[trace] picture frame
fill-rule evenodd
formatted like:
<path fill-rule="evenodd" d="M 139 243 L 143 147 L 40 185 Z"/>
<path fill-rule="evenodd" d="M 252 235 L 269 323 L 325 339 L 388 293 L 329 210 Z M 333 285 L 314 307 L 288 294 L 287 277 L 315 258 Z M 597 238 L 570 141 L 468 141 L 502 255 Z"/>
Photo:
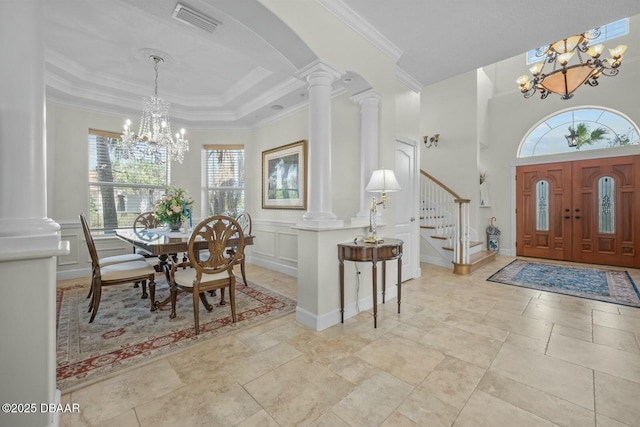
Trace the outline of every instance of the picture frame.
<path fill-rule="evenodd" d="M 279 209 L 306 210 L 307 204 L 306 184 L 307 180 L 307 140 L 303 140 L 271 149 L 262 152 L 262 209 Z"/>

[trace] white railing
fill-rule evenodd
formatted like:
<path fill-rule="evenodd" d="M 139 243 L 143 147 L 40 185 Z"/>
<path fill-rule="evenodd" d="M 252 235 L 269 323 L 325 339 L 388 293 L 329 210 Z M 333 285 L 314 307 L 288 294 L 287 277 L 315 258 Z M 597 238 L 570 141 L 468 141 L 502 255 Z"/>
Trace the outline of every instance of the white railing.
<path fill-rule="evenodd" d="M 420 194 L 421 205 L 420 226 L 434 228 L 434 236 L 447 240 L 449 245 L 453 247 L 454 252 L 453 261 L 458 264 L 468 264 L 470 243 L 469 208 L 470 200 L 462 198 L 445 185 L 421 169 Z"/>

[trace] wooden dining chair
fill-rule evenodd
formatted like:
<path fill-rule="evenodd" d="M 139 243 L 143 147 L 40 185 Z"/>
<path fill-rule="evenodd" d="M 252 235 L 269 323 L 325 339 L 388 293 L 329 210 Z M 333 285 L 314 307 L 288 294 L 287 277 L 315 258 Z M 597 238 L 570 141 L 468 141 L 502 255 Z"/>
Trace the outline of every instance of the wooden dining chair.
<path fill-rule="evenodd" d="M 125 262 L 140 261 L 145 261 L 145 256 L 138 254 L 125 254 L 100 258 L 99 259 L 99 264 L 104 267 Z M 82 212 L 79 216 L 84 235 L 87 242 L 91 239 L 93 241 L 89 226 L 85 215 Z M 146 286 L 143 286 L 142 298 L 144 299 L 148 298 Z M 93 287 L 91 283 L 87 298 L 91 297 L 93 291 Z M 92 282 L 95 275 L 95 271 L 92 271 Z"/>
<path fill-rule="evenodd" d="M 201 300 L 207 311 L 212 311 L 213 307 L 206 299 L 205 292 L 221 289 L 221 296 L 220 305 L 225 305 L 224 294 L 224 289 L 229 288 L 229 298 L 231 309 L 232 321 L 236 323 L 235 288 L 235 278 L 233 269 L 244 249 L 244 236 L 241 228 L 237 221 L 231 217 L 218 215 L 205 219 L 194 228 L 188 244 L 188 262 L 173 263 L 170 271 L 171 287 L 171 311 L 170 318 L 176 318 L 176 307 L 177 295 L 179 291 L 192 293 L 195 334 L 200 334 L 199 317 L 199 300 Z M 207 249 L 203 251 L 196 249 L 195 242 L 207 241 Z M 231 246 L 235 246 L 239 249 L 233 253 L 226 251 Z M 231 244 L 230 239 L 236 240 L 238 242 Z"/>
<path fill-rule="evenodd" d="M 143 288 L 146 289 L 147 280 L 149 287 L 149 294 L 151 302 L 151 310 L 155 311 L 155 269 L 140 256 L 142 260 L 137 260 L 104 265 L 100 264 L 101 260 L 98 256 L 96 248 L 85 217 L 81 214 L 81 221 L 92 263 L 92 278 L 91 283 L 92 291 L 91 293 L 92 297 L 88 311 L 92 313 L 89 322 L 92 323 L 95 318 L 100 304 L 102 287 L 112 285 L 134 282 L 138 281 L 143 283 Z"/>
<path fill-rule="evenodd" d="M 240 226 L 242 230 L 243 236 L 251 235 L 252 229 L 252 222 L 251 217 L 246 211 L 237 216 L 236 220 Z M 241 272 L 244 284 L 248 286 L 248 282 L 246 278 L 245 267 L 245 257 L 244 250 L 240 251 L 240 256 L 236 264 L 240 264 Z M 232 247 L 227 250 L 231 251 L 238 252 L 238 247 Z"/>
<path fill-rule="evenodd" d="M 151 229 L 155 229 L 161 227 L 161 222 L 155 215 L 153 211 L 148 212 L 144 212 L 138 215 L 135 219 L 133 225 L 133 229 L 135 233 L 139 233 Z M 134 252 L 142 255 L 146 257 L 153 257 L 155 256 L 142 248 L 134 247 Z"/>

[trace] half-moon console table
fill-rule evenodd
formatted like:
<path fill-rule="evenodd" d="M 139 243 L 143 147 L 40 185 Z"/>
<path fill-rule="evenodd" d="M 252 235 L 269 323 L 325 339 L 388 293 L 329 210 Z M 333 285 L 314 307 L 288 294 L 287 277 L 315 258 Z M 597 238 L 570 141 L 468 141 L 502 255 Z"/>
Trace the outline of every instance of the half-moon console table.
<path fill-rule="evenodd" d="M 344 261 L 363 262 L 372 262 L 373 310 L 374 328 L 377 328 L 377 262 L 382 260 L 382 303 L 385 304 L 386 278 L 386 261 L 397 259 L 398 263 L 397 272 L 397 295 L 398 313 L 400 313 L 401 295 L 401 281 L 403 244 L 402 240 L 390 238 L 386 238 L 377 243 L 366 243 L 362 241 L 349 242 L 338 244 L 338 255 L 339 261 L 340 285 L 341 323 L 344 323 Z"/>

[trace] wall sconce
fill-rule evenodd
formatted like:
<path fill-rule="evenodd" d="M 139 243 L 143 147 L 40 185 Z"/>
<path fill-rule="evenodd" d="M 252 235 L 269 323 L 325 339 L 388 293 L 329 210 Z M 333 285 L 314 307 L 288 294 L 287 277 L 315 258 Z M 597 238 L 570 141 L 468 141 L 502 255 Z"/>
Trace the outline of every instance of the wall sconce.
<path fill-rule="evenodd" d="M 377 202 L 375 197 L 372 198 L 372 202 L 370 210 L 370 227 L 369 225 L 370 236 L 364 239 L 364 243 L 372 243 L 377 244 L 383 240 L 377 238 L 376 224 L 377 222 L 377 205 L 383 204 L 382 205 L 384 209 L 386 206 L 386 192 L 393 192 L 400 191 L 401 188 L 392 170 L 381 169 L 381 170 L 374 170 L 365 191 L 370 192 L 376 192 L 381 193 L 381 201 Z"/>
<path fill-rule="evenodd" d="M 426 148 L 430 148 L 432 146 L 437 147 L 437 146 L 439 139 L 439 134 L 435 134 L 435 135 L 431 137 L 426 136 L 422 137 L 424 138 L 424 143 L 426 147 Z"/>

